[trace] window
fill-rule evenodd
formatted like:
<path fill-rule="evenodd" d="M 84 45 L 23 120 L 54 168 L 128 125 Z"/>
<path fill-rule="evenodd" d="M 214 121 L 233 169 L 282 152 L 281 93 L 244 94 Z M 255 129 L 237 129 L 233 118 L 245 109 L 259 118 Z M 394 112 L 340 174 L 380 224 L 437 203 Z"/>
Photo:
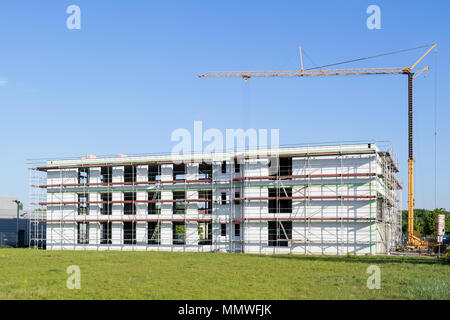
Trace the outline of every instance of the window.
<path fill-rule="evenodd" d="M 127 183 L 132 183 L 136 182 L 136 170 L 135 166 L 128 165 L 130 166 L 124 166 L 124 182 Z"/>
<path fill-rule="evenodd" d="M 78 197 L 78 214 L 81 215 L 86 215 L 89 213 L 88 194 L 86 193 L 82 193 L 77 195 Z"/>
<path fill-rule="evenodd" d="M 128 222 L 124 222 L 123 225 L 123 234 L 124 244 L 136 244 L 136 223 L 135 221 L 132 221 Z"/>
<path fill-rule="evenodd" d="M 292 240 L 292 221 L 268 221 L 268 246 L 290 246 L 290 241 L 287 240 Z"/>
<path fill-rule="evenodd" d="M 112 180 L 112 167 L 108 166 L 104 166 L 106 167 L 101 167 L 101 171 L 100 180 L 102 183 L 110 183 Z"/>
<path fill-rule="evenodd" d="M 160 196 L 161 196 L 160 192 L 148 192 L 148 200 L 153 202 L 148 202 L 148 214 L 159 214 L 161 213 L 161 209 Z"/>
<path fill-rule="evenodd" d="M 198 179 L 211 179 L 212 177 L 212 164 L 202 163 L 199 164 L 198 175 Z"/>
<path fill-rule="evenodd" d="M 212 190 L 202 190 L 198 191 L 198 196 L 200 200 L 209 200 L 207 201 L 198 202 L 197 207 L 198 205 L 198 214 L 211 214 L 212 212 Z"/>
<path fill-rule="evenodd" d="M 383 220 L 384 218 L 384 203 L 383 199 L 377 199 L 377 205 L 376 209 L 377 217 L 378 220 Z"/>
<path fill-rule="evenodd" d="M 172 229 L 173 227 L 173 244 L 176 245 L 184 245 L 185 243 L 185 226 L 184 222 L 173 222 Z"/>
<path fill-rule="evenodd" d="M 173 167 L 173 180 L 185 180 L 186 178 L 186 164 L 182 163 L 183 164 L 174 164 Z"/>
<path fill-rule="evenodd" d="M 227 197 L 226 192 L 221 192 L 221 204 L 223 205 L 227 204 Z"/>
<path fill-rule="evenodd" d="M 284 179 L 292 180 L 292 157 L 288 157 L 284 156 L 282 157 L 272 157 L 269 162 L 269 175 L 272 176 L 280 176 Z"/>
<path fill-rule="evenodd" d="M 127 215 L 135 215 L 136 213 L 136 202 L 135 204 L 136 198 L 136 193 L 134 192 L 127 192 L 125 193 L 124 194 L 124 214 Z"/>
<path fill-rule="evenodd" d="M 148 222 L 148 244 L 160 244 L 160 237 L 161 225 L 157 222 Z"/>
<path fill-rule="evenodd" d="M 288 176 L 292 175 L 292 157 L 281 157 L 279 160 L 279 175 L 282 176 Z"/>
<path fill-rule="evenodd" d="M 226 226 L 228 226 L 224 223 L 222 223 L 221 226 L 221 236 L 226 236 Z"/>
<path fill-rule="evenodd" d="M 292 197 L 292 188 L 269 188 L 269 202 L 269 213 L 292 213 L 292 199 L 282 199 L 288 197 Z"/>
<path fill-rule="evenodd" d="M 78 222 L 77 225 L 78 234 L 77 232 L 78 238 L 78 244 L 88 244 L 89 242 L 89 223 L 87 222 Z"/>
<path fill-rule="evenodd" d="M 78 183 L 80 184 L 84 184 L 88 183 L 89 175 L 89 169 L 87 168 L 79 168 L 78 171 Z"/>
<path fill-rule="evenodd" d="M 221 167 L 221 171 L 222 173 L 226 173 L 226 168 L 227 170 L 226 165 L 226 161 L 223 161 Z"/>
<path fill-rule="evenodd" d="M 101 222 L 100 225 L 100 229 L 101 235 L 100 244 L 112 244 L 112 223 L 110 222 Z"/>
<path fill-rule="evenodd" d="M 211 245 L 212 243 L 212 223 L 213 222 L 210 221 L 206 222 L 199 222 L 198 225 L 198 233 L 199 237 L 198 244 L 201 245 Z"/>
<path fill-rule="evenodd" d="M 240 191 L 235 191 L 234 202 L 235 205 L 239 205 L 241 204 L 241 200 L 239 200 L 240 196 Z"/>
<path fill-rule="evenodd" d="M 160 181 L 161 179 L 161 165 L 156 164 L 152 164 L 148 166 L 148 181 Z"/>
<path fill-rule="evenodd" d="M 235 237 L 240 237 L 240 224 L 236 223 L 234 226 L 234 233 Z"/>
<path fill-rule="evenodd" d="M 181 200 L 179 201 L 174 201 L 173 204 L 173 214 L 184 214 L 185 212 L 185 203 L 184 203 L 186 196 L 186 192 L 184 191 L 174 191 L 173 194 L 173 200 Z"/>
<path fill-rule="evenodd" d="M 239 173 L 240 171 L 240 163 L 239 163 L 237 158 L 235 158 L 234 161 L 234 171 L 235 173 Z"/>
<path fill-rule="evenodd" d="M 100 213 L 104 215 L 111 215 L 112 211 L 111 209 L 112 207 L 111 200 L 112 202 L 112 194 L 110 193 L 101 193 L 100 195 L 101 199 L 100 208 Z"/>

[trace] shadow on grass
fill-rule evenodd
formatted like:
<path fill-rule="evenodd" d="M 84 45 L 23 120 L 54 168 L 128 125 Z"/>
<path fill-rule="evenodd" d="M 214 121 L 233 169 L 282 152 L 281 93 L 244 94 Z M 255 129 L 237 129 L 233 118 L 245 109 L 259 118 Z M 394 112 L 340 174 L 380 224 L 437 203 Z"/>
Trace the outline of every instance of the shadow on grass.
<path fill-rule="evenodd" d="M 311 261 L 334 262 L 382 264 L 384 263 L 389 264 L 411 264 L 434 265 L 450 265 L 450 254 L 440 259 L 433 257 L 378 256 L 356 255 L 345 255 L 341 256 L 335 255 L 317 255 L 295 254 L 269 254 L 265 255 L 261 254 L 229 253 L 221 253 L 205 252 L 201 253 L 195 252 L 179 252 L 157 251 L 127 251 L 125 255 L 139 257 L 143 255 L 151 257 L 160 256 L 167 258 L 178 259 L 184 260 L 188 256 L 192 258 L 196 258 L 200 255 L 205 257 L 212 256 L 219 254 L 228 257 L 243 255 L 247 257 L 254 258 L 283 259 L 296 261 Z M 110 259 L 113 257 L 120 257 L 125 259 L 123 251 L 107 250 L 100 253 L 105 256 L 104 259 Z M 53 258 L 61 255 L 62 251 L 37 251 L 42 254 L 38 256 L 41 258 L 44 257 Z M 24 251 L 25 252 L 32 252 L 31 249 L 5 249 L 0 252 L 8 253 Z M 97 255 L 99 251 L 77 251 L 76 253 L 80 254 Z M 74 251 L 68 250 L 63 253 L 72 256 L 74 255 Z M 115 260 L 115 263 L 119 263 L 128 264 L 127 260 L 121 261 Z"/>
<path fill-rule="evenodd" d="M 443 265 L 447 265 L 449 264 L 448 260 L 443 259 L 439 260 L 437 258 L 429 257 L 412 257 L 390 256 L 342 256 L 320 255 L 305 255 L 283 254 L 277 255 L 254 255 L 256 257 L 260 257 L 262 256 L 275 259 L 282 259 L 304 261 L 312 261 L 335 262 L 362 263 L 375 263 L 379 264 L 388 263 L 411 264 Z M 246 255 L 250 257 L 253 255 Z"/>

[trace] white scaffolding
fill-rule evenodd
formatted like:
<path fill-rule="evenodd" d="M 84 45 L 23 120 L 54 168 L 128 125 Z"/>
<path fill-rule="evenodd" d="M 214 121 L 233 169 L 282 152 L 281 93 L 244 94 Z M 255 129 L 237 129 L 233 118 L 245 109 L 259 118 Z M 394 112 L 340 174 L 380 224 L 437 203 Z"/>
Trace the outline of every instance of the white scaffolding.
<path fill-rule="evenodd" d="M 208 179 L 199 179 L 198 171 L 195 179 L 187 179 L 188 172 L 185 165 L 185 178 L 176 180 L 174 172 L 172 179 L 162 179 L 161 164 L 173 166 L 174 160 L 140 156 L 104 161 L 100 158 L 95 161 L 84 159 L 67 165 L 62 161 L 30 162 L 30 200 L 31 210 L 30 247 L 45 248 L 48 241 L 55 248 L 93 248 L 92 240 L 103 249 L 122 248 L 126 241 L 131 250 L 166 250 L 187 251 L 193 249 L 204 251 L 256 252 L 263 253 L 272 248 L 274 252 L 317 253 L 313 247 L 321 246 L 321 252 L 326 254 L 327 248 L 336 247 L 336 254 L 349 254 L 354 246 L 369 247 L 369 254 L 388 252 L 401 242 L 401 186 L 396 177 L 398 170 L 397 162 L 390 146 L 380 151 L 369 144 L 367 150 L 349 150 L 349 145 L 340 144 L 331 146 L 325 152 L 318 146 L 280 148 L 276 153 L 247 150 L 227 153 L 220 157 L 213 155 L 192 156 L 186 164 L 211 162 L 211 173 Z M 174 247 L 167 229 L 163 224 L 183 222 L 185 232 L 183 244 Z M 81 171 L 104 167 L 111 168 L 101 180 L 92 183 L 89 172 L 86 179 L 80 177 Z M 198 233 L 198 245 L 185 237 L 188 223 L 212 229 Z M 318 159 L 333 158 L 341 164 L 332 168 L 334 173 L 325 172 L 323 168 L 317 167 Z M 351 160 L 368 157 L 370 165 L 368 171 L 360 172 L 357 166 L 351 166 Z M 369 216 L 359 217 L 358 212 L 347 203 L 353 202 L 368 204 Z M 365 238 L 351 236 L 353 229 L 359 229 L 356 225 L 367 226 L 370 234 Z M 114 168 L 132 166 L 132 178 L 118 175 Z M 184 204 L 182 214 L 167 214 L 167 208 L 176 206 L 180 201 Z M 229 208 L 225 219 L 219 192 L 228 192 L 226 204 Z M 58 184 L 50 183 L 46 173 L 52 170 L 59 173 Z M 156 166 L 159 179 L 150 180 L 149 165 Z M 147 167 L 146 177 L 137 178 L 137 165 Z M 104 239 L 103 222 L 113 226 L 105 233 L 110 235 L 112 239 Z M 184 199 L 173 199 L 173 193 L 184 189 Z M 210 191 L 211 199 L 200 199 L 199 191 Z M 98 230 L 92 227 L 96 235 L 89 236 L 90 228 L 83 229 L 90 224 L 98 224 Z M 222 161 L 226 161 L 226 175 L 218 175 Z M 152 235 L 148 233 L 148 222 L 157 222 Z M 220 236 L 222 223 L 226 223 L 226 238 Z M 131 235 L 124 232 L 124 225 L 131 222 Z M 162 192 L 172 193 L 172 200 L 163 199 Z M 207 210 L 197 210 L 201 202 L 208 203 Z M 137 193 L 147 192 L 146 200 L 138 199 Z M 149 213 L 150 203 L 155 203 L 156 213 Z M 335 216 L 324 215 L 325 210 L 335 210 Z M 78 176 L 66 175 L 67 170 L 75 170 Z M 145 234 L 136 231 L 143 226 L 146 222 Z M 240 235 L 236 236 L 236 224 L 240 224 Z M 256 224 L 259 228 L 255 234 L 250 231 Z M 110 214 L 104 214 L 103 207 L 109 207 Z M 123 198 L 125 193 L 132 195 L 131 200 Z M 151 191 L 156 199 L 147 198 Z M 107 200 L 101 200 L 104 193 L 108 194 Z M 85 235 L 80 238 L 80 225 Z M 123 211 L 131 205 L 131 213 Z M 249 174 L 256 167 L 259 172 Z M 247 196 L 255 191 L 257 196 Z M 196 199 L 192 198 L 191 194 L 197 194 Z M 236 163 L 241 167 L 235 170 Z M 294 160 L 297 167 L 292 166 Z"/>

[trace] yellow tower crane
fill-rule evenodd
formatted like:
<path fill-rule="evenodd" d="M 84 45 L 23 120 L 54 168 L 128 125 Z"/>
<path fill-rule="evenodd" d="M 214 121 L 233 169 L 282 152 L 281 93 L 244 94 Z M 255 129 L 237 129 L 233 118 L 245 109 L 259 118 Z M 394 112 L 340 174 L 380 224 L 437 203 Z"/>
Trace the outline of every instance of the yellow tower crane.
<path fill-rule="evenodd" d="M 301 70 L 285 71 L 227 71 L 209 72 L 197 75 L 201 78 L 208 77 L 236 77 L 243 78 L 246 83 L 248 79 L 255 77 L 295 77 L 318 76 L 362 75 L 393 74 L 404 74 L 408 76 L 408 174 L 408 246 L 415 248 L 423 248 L 427 245 L 414 230 L 414 194 L 413 190 L 414 182 L 414 168 L 413 145 L 413 79 L 430 68 L 426 66 L 416 74 L 412 72 L 419 62 L 434 48 L 438 45 L 434 43 L 412 66 L 408 67 L 378 68 L 339 69 L 323 69 L 319 68 L 303 69 L 302 47 L 299 47 L 300 52 Z M 368 58 L 362 58 L 344 62 L 345 63 L 359 61 Z M 400 50 L 394 53 L 420 48 L 420 47 L 404 50 Z M 388 54 L 382 54 L 377 56 L 367 57 L 372 58 Z M 341 62 L 333 65 L 342 64 Z"/>

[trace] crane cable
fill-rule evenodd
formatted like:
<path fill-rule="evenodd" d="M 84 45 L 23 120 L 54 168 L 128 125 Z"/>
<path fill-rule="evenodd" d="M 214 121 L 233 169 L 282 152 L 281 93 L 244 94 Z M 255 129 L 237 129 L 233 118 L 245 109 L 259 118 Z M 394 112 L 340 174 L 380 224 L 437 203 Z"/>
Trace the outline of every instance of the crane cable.
<path fill-rule="evenodd" d="M 417 47 L 399 50 L 389 52 L 376 55 L 354 59 L 336 63 L 319 66 L 314 67 L 305 69 L 306 70 L 313 70 L 318 69 L 339 65 L 346 64 L 359 61 L 366 60 L 374 58 L 378 58 L 378 57 L 390 55 L 405 52 L 415 50 L 422 48 L 431 46 L 433 44 L 427 44 L 425 45 L 419 46 Z"/>
<path fill-rule="evenodd" d="M 435 66 L 434 87 L 434 150 L 434 154 L 435 178 L 434 184 L 435 197 L 434 202 L 435 200 L 435 209 L 437 209 L 437 156 L 437 76 L 438 60 L 437 56 L 438 52 L 436 47 L 435 52 Z"/>

